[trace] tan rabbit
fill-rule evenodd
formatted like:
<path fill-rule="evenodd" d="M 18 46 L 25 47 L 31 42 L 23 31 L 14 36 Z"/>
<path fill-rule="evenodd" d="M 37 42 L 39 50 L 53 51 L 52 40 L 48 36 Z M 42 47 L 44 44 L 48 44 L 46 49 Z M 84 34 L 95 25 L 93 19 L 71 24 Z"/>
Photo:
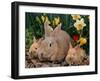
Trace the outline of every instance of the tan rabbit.
<path fill-rule="evenodd" d="M 33 44 L 30 46 L 29 53 L 29 57 L 32 58 L 37 58 L 37 56 L 38 56 L 36 52 L 40 45 L 43 39 L 43 38 L 38 39 L 40 40 L 34 40 Z"/>
<path fill-rule="evenodd" d="M 82 63 L 83 63 L 85 58 L 87 57 L 85 52 L 86 51 L 79 47 L 81 46 L 78 45 L 73 48 L 70 42 L 68 53 L 65 59 L 66 63 L 68 63 L 70 65 L 82 65 Z"/>
<path fill-rule="evenodd" d="M 60 24 L 52 31 L 49 30 L 50 28 L 49 24 L 46 22 L 44 23 L 45 35 L 45 39 L 42 41 L 40 46 L 37 51 L 38 56 L 41 62 L 42 61 L 47 61 L 58 62 L 62 62 L 60 61 L 64 60 L 65 57 L 68 50 L 68 47 L 70 39 L 69 35 L 65 32 L 66 31 L 61 30 L 61 24 Z"/>

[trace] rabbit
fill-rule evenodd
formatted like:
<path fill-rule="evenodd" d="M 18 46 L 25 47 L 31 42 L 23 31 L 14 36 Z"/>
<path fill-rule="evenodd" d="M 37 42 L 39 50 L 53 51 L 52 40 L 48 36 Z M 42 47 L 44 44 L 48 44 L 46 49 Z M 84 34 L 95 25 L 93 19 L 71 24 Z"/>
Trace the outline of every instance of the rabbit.
<path fill-rule="evenodd" d="M 58 62 L 62 62 L 60 61 L 64 60 L 65 57 L 68 50 L 69 40 L 70 42 L 70 37 L 65 31 L 61 30 L 61 24 L 60 24 L 52 31 L 50 31 L 51 28 L 47 22 L 44 23 L 45 35 L 45 39 L 42 41 L 40 46 L 37 50 L 38 57 L 40 61 L 45 61 Z"/>
<path fill-rule="evenodd" d="M 65 59 L 66 63 L 70 65 L 83 65 L 81 64 L 85 61 L 84 60 L 87 56 L 85 50 L 83 50 L 82 47 L 81 49 L 79 45 L 78 45 L 73 48 L 70 42 L 68 53 Z"/>
<path fill-rule="evenodd" d="M 32 58 L 37 58 L 38 56 L 36 52 L 36 51 L 39 47 L 40 45 L 43 40 L 43 38 L 39 38 L 41 39 L 35 40 L 34 41 L 30 47 L 29 50 L 29 57 Z"/>

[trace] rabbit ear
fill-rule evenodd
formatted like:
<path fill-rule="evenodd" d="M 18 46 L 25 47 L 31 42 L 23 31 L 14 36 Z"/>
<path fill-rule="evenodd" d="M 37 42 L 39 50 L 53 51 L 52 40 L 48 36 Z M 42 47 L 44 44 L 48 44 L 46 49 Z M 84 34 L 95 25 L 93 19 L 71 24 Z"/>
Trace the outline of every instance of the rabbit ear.
<path fill-rule="evenodd" d="M 39 43 L 40 45 L 43 40 L 43 38 L 40 38 L 38 41 L 38 45 Z"/>
<path fill-rule="evenodd" d="M 33 37 L 33 42 L 36 42 L 37 41 L 35 37 Z"/>
<path fill-rule="evenodd" d="M 62 24 L 60 23 L 54 30 L 54 31 L 58 31 L 62 29 L 61 28 Z"/>
<path fill-rule="evenodd" d="M 47 21 L 45 21 L 44 26 L 45 33 L 45 37 L 50 36 L 50 34 L 53 30 L 54 29 L 50 26 L 49 25 Z"/>
<path fill-rule="evenodd" d="M 69 43 L 69 48 L 73 48 L 71 43 Z"/>
<path fill-rule="evenodd" d="M 81 47 L 79 46 L 81 45 L 78 45 L 74 47 L 76 50 Z"/>

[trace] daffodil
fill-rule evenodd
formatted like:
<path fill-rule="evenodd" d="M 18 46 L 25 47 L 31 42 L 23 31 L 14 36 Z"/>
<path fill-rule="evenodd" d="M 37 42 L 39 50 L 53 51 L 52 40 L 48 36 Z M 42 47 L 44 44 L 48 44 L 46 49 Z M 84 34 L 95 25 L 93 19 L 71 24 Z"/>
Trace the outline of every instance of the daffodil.
<path fill-rule="evenodd" d="M 80 41 L 80 46 L 86 44 L 87 43 L 87 39 L 82 37 L 78 40 Z"/>
<path fill-rule="evenodd" d="M 47 16 L 45 18 L 46 23 L 47 21 L 48 23 L 49 25 L 50 23 L 50 22 Z"/>
<path fill-rule="evenodd" d="M 60 20 L 60 19 L 61 18 L 58 17 L 54 18 L 55 25 L 57 26 L 59 24 Z"/>
<path fill-rule="evenodd" d="M 74 26 L 78 31 L 83 29 L 86 25 L 84 22 L 84 21 L 83 17 L 81 20 L 76 20 L 76 23 L 75 21 Z"/>
<path fill-rule="evenodd" d="M 44 16 L 41 16 L 42 21 L 44 24 L 45 18 Z"/>
<path fill-rule="evenodd" d="M 77 20 L 81 18 L 82 17 L 78 14 L 75 14 L 71 15 L 73 19 L 73 20 Z"/>
<path fill-rule="evenodd" d="M 90 19 L 90 16 L 88 16 L 88 19 Z"/>
<path fill-rule="evenodd" d="M 43 22 L 48 22 L 49 25 L 50 23 L 50 22 L 47 16 L 41 16 L 42 22 L 45 23 Z"/>

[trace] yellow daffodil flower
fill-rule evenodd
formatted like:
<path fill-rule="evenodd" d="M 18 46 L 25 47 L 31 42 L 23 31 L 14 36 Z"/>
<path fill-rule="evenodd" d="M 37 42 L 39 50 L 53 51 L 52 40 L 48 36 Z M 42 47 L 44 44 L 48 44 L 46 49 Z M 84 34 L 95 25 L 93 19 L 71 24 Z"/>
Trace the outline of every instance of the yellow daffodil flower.
<path fill-rule="evenodd" d="M 60 17 L 55 17 L 57 18 L 54 18 L 55 25 L 57 26 L 58 25 L 60 21 Z"/>
<path fill-rule="evenodd" d="M 90 19 L 90 16 L 88 16 L 88 19 Z"/>
<path fill-rule="evenodd" d="M 43 22 L 48 22 L 49 25 L 50 23 L 50 22 L 47 16 L 41 16 L 42 22 L 45 23 Z"/>
<path fill-rule="evenodd" d="M 85 22 L 84 24 L 84 19 L 83 18 L 80 20 L 76 20 L 76 23 L 75 21 L 74 26 L 78 31 L 83 29 L 85 25 L 86 26 Z"/>
<path fill-rule="evenodd" d="M 48 23 L 49 25 L 50 23 L 50 22 L 47 16 L 45 18 L 46 23 L 47 21 Z"/>
<path fill-rule="evenodd" d="M 86 44 L 87 43 L 87 39 L 82 37 L 78 40 L 80 41 L 80 46 Z"/>
<path fill-rule="evenodd" d="M 41 16 L 42 21 L 44 24 L 45 18 L 44 16 Z"/>
<path fill-rule="evenodd" d="M 79 14 L 74 14 L 72 15 L 71 15 L 73 19 L 73 20 L 77 20 L 81 18 Z"/>

